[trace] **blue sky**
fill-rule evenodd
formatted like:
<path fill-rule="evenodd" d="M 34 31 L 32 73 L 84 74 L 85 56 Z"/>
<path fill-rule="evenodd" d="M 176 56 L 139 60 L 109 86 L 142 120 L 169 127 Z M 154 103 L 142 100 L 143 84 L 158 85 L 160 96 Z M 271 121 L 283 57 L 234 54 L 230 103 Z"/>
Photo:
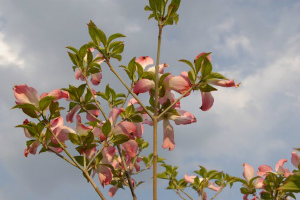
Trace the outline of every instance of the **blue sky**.
<path fill-rule="evenodd" d="M 221 88 L 213 94 L 215 101 L 213 108 L 206 113 L 198 109 L 201 105 L 201 94 L 195 91 L 187 100 L 181 102 L 183 109 L 192 112 L 197 118 L 198 123 L 187 126 L 174 126 L 176 147 L 172 152 L 159 148 L 159 155 L 167 159 L 168 163 L 179 166 L 179 176 L 183 177 L 185 173 L 192 175 L 199 165 L 227 172 L 234 176 L 242 176 L 242 163 L 245 162 L 257 169 L 258 165 L 267 164 L 274 167 L 278 160 L 284 158 L 290 160 L 293 147 L 300 147 L 300 32 L 300 2 L 295 0 L 254 0 L 246 1 L 238 0 L 216 1 L 184 0 L 179 11 L 180 17 L 178 26 L 166 27 L 163 34 L 161 61 L 169 64 L 168 71 L 176 75 L 183 70 L 189 70 L 187 66 L 177 61 L 181 59 L 193 60 L 200 52 L 212 52 L 212 62 L 215 70 L 242 83 L 240 88 Z M 91 19 L 108 34 L 119 32 L 126 35 L 124 56 L 122 62 L 113 65 L 127 64 L 132 57 L 148 55 L 155 58 L 156 52 L 157 27 L 154 21 L 147 21 L 148 14 L 142 10 L 148 1 L 126 0 L 92 0 L 88 2 L 76 0 L 55 1 L 19 0 L 0 0 L 0 55 L 1 93 L 0 104 L 1 108 L 0 121 L 1 133 L 0 148 L 0 199 L 10 200 L 23 199 L 37 200 L 42 199 L 96 199 L 93 188 L 85 182 L 78 171 L 51 154 L 31 155 L 26 159 L 23 155 L 26 139 L 21 129 L 14 129 L 15 125 L 22 123 L 26 116 L 15 110 L 10 110 L 15 101 L 12 90 L 13 85 L 25 83 L 36 88 L 40 94 L 58 88 L 63 88 L 69 84 L 78 85 L 82 82 L 75 80 L 65 47 L 69 45 L 78 47 L 90 40 L 86 25 Z M 147 179 L 137 192 L 137 196 L 146 200 L 151 199 L 151 174 L 147 172 L 135 178 L 139 180 Z M 123 91 L 122 87 L 104 67 L 103 83 L 97 89 L 101 90 L 108 82 Z M 162 189 L 168 184 L 160 180 L 159 187 L 159 199 L 179 199 L 173 192 Z M 239 185 L 231 190 L 226 190 L 218 199 L 241 199 L 242 195 L 238 191 Z M 129 191 L 119 191 L 114 199 L 130 199 Z M 144 135 L 147 140 L 151 140 L 151 129 L 146 129 Z M 159 137 L 159 147 L 162 143 L 162 133 Z M 289 162 L 286 166 L 293 171 L 293 167 Z"/>

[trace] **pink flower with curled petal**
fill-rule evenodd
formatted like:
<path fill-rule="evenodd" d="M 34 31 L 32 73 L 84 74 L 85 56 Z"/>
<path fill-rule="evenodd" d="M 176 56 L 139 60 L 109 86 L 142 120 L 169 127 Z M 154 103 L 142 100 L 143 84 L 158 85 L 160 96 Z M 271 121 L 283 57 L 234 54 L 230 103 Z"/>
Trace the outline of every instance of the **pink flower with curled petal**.
<path fill-rule="evenodd" d="M 192 85 L 188 77 L 188 73 L 184 71 L 179 75 L 181 76 L 174 76 L 170 75 L 167 77 L 166 77 L 164 81 L 167 90 L 168 89 L 173 90 L 181 94 L 183 94 L 188 91 L 191 87 Z M 191 93 L 188 93 L 184 96 L 187 96 Z"/>
<path fill-rule="evenodd" d="M 174 134 L 174 130 L 168 119 L 164 119 L 163 122 L 163 144 L 162 146 L 164 149 L 168 148 L 169 150 L 173 150 L 175 147 Z"/>
<path fill-rule="evenodd" d="M 179 116 L 177 115 L 171 115 L 169 119 L 174 121 L 176 125 L 184 125 L 194 123 L 197 121 L 194 115 L 193 116 L 190 112 L 182 110 L 175 110 L 178 112 Z"/>
<path fill-rule="evenodd" d="M 80 105 L 75 105 L 68 113 L 66 116 L 66 119 L 68 123 L 72 123 L 73 121 L 74 116 L 79 109 L 80 109 Z"/>
<path fill-rule="evenodd" d="M 121 113 L 125 111 L 124 108 L 118 108 L 116 107 L 112 109 L 109 115 L 109 119 L 112 126 L 113 125 L 115 124 L 117 119 Z"/>
<path fill-rule="evenodd" d="M 88 135 L 88 131 L 91 131 L 91 128 L 89 127 L 87 127 L 81 123 L 81 118 L 79 114 L 76 116 L 77 121 L 76 122 L 76 131 L 79 136 L 86 136 Z"/>
<path fill-rule="evenodd" d="M 112 164 L 114 157 L 115 157 L 116 151 L 115 147 L 109 146 L 107 147 L 102 150 L 102 154 L 103 158 L 101 161 L 102 164 Z"/>
<path fill-rule="evenodd" d="M 38 108 L 39 107 L 39 103 L 40 99 L 37 92 L 34 88 L 30 87 L 29 87 L 25 84 L 21 84 L 23 85 L 15 85 L 13 89 L 14 91 L 14 95 L 17 100 L 16 104 L 22 104 L 26 103 L 31 104 Z"/>
<path fill-rule="evenodd" d="M 100 111 L 98 110 L 90 110 L 89 112 L 93 115 L 92 117 L 89 113 L 86 113 L 86 116 L 87 120 L 92 121 L 96 121 L 96 120 L 93 116 L 98 117 L 100 115 Z"/>
<path fill-rule="evenodd" d="M 211 92 L 201 92 L 202 100 L 202 106 L 200 108 L 202 111 L 206 111 L 210 109 L 213 105 L 214 101 L 213 95 L 212 97 Z"/>
<path fill-rule="evenodd" d="M 31 134 L 29 132 L 26 128 L 23 128 L 25 136 L 28 138 L 32 138 Z M 28 119 L 26 119 L 23 121 L 23 125 L 26 125 L 30 123 Z"/>
<path fill-rule="evenodd" d="M 300 163 L 300 155 L 298 155 L 296 151 L 293 151 L 292 154 L 291 161 L 293 165 L 294 165 L 297 169 Z"/>
<path fill-rule="evenodd" d="M 118 189 L 118 187 L 117 186 L 113 186 L 109 189 L 108 193 L 110 197 L 113 197 L 117 191 Z"/>
<path fill-rule="evenodd" d="M 189 175 L 185 174 L 184 179 L 186 183 L 194 183 L 194 179 L 198 176 L 191 175 L 193 176 L 187 176 Z"/>
<path fill-rule="evenodd" d="M 99 85 L 99 84 L 101 81 L 102 77 L 102 73 L 101 72 L 97 72 L 99 73 L 91 74 L 91 83 L 94 85 Z"/>
<path fill-rule="evenodd" d="M 153 59 L 149 56 L 143 56 L 139 57 L 137 60 L 136 58 L 136 62 L 140 64 L 144 69 L 149 65 L 153 65 L 154 63 Z"/>
<path fill-rule="evenodd" d="M 75 73 L 75 78 L 78 80 L 85 81 L 85 79 L 83 75 L 80 70 L 77 70 Z"/>
<path fill-rule="evenodd" d="M 68 98 L 69 100 L 69 93 L 67 91 L 63 91 L 59 89 L 56 89 L 48 93 L 45 93 L 41 94 L 40 99 L 42 99 L 42 98 L 47 96 L 51 96 L 55 97 L 54 101 L 56 101 L 63 98 L 67 100 Z"/>
<path fill-rule="evenodd" d="M 283 176 L 287 177 L 291 174 L 289 170 L 288 169 L 283 167 L 284 163 L 288 161 L 286 159 L 282 159 L 278 161 L 275 167 L 275 173 L 279 175 L 285 175 Z M 267 173 L 270 172 L 274 173 L 272 168 L 270 166 L 266 165 L 262 165 L 258 167 L 259 172 L 257 172 L 257 175 L 262 176 L 267 176 Z"/>
<path fill-rule="evenodd" d="M 40 142 L 36 140 L 37 141 L 35 141 L 29 145 L 29 147 L 24 150 L 24 156 L 27 157 L 29 153 L 30 154 L 31 154 L 35 155 L 37 151 L 37 149 L 40 145 L 41 144 Z"/>
<path fill-rule="evenodd" d="M 155 84 L 153 80 L 145 79 L 141 79 L 135 83 L 133 90 L 134 93 L 138 95 L 139 93 L 143 93 L 151 91 L 150 90 L 155 88 Z"/>
<path fill-rule="evenodd" d="M 135 140 L 130 140 L 126 142 L 121 144 L 122 148 L 126 151 L 126 155 L 130 157 L 128 158 L 132 158 L 136 156 L 138 149 L 138 145 Z"/>
<path fill-rule="evenodd" d="M 249 183 L 251 179 L 255 177 L 255 173 L 253 167 L 250 165 L 246 163 L 243 163 L 244 170 L 243 175 L 247 182 Z M 263 180 L 262 178 L 258 178 L 254 180 L 253 183 L 252 182 L 254 188 L 258 189 L 262 189 L 263 187 Z"/>
<path fill-rule="evenodd" d="M 98 165 L 96 169 L 96 172 L 98 175 L 101 185 L 104 187 L 104 185 L 108 185 L 112 180 L 113 176 L 110 168 L 107 167 L 103 165 Z"/>

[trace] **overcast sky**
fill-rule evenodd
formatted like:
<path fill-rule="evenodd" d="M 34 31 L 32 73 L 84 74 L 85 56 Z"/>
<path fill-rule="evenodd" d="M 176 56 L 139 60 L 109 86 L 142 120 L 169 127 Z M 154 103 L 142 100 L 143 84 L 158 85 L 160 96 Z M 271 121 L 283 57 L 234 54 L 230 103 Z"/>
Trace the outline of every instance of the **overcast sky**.
<path fill-rule="evenodd" d="M 162 140 L 162 128 L 159 137 L 159 155 L 167 159 L 167 163 L 179 166 L 179 177 L 183 177 L 185 173 L 192 175 L 194 170 L 198 170 L 198 165 L 227 172 L 233 176 L 242 176 L 242 163 L 245 162 L 257 169 L 258 165 L 267 164 L 274 168 L 279 159 L 285 158 L 290 161 L 286 166 L 293 170 L 290 160 L 293 147 L 300 147 L 300 20 L 300 2 L 295 0 L 251 0 L 247 1 L 237 0 L 191 0 L 183 1 L 179 11 L 180 16 L 179 25 L 165 28 L 163 34 L 161 61 L 169 64 L 167 71 L 177 75 L 183 70 L 190 70 L 187 66 L 177 61 L 181 59 L 193 60 L 200 52 L 212 52 L 212 61 L 215 71 L 221 72 L 230 78 L 234 78 L 236 82 L 242 82 L 240 88 L 221 88 L 213 94 L 215 101 L 213 108 L 207 112 L 203 112 L 198 108 L 202 105 L 200 92 L 195 92 L 186 100 L 181 102 L 183 109 L 191 112 L 196 116 L 198 123 L 187 126 L 174 126 L 176 147 L 170 152 L 161 148 Z M 1 109 L 0 120 L 1 133 L 0 148 L 0 199 L 11 200 L 23 199 L 28 200 L 72 199 L 77 200 L 98 198 L 93 189 L 85 180 L 80 172 L 51 154 L 29 155 L 26 159 L 23 155 L 26 139 L 21 129 L 13 128 L 27 117 L 18 110 L 10 110 L 15 101 L 12 88 L 16 84 L 25 84 L 35 87 L 40 94 L 58 88 L 67 87 L 68 84 L 78 85 L 82 83 L 74 79 L 74 74 L 65 47 L 70 45 L 78 48 L 90 40 L 86 25 L 91 19 L 104 31 L 108 34 L 119 32 L 125 34 L 125 49 L 122 62 L 113 65 L 127 64 L 131 58 L 147 55 L 156 58 L 157 27 L 154 21 L 147 21 L 148 13 L 142 10 L 148 1 L 144 0 L 95 0 L 85 1 L 75 0 L 53 1 L 25 0 L 0 0 L 0 82 L 1 92 L 0 105 Z M 138 199 L 152 199 L 150 173 L 146 173 L 134 179 L 147 181 L 137 191 Z M 104 71 L 103 82 L 95 89 L 102 90 L 107 82 L 116 87 L 119 92 L 125 90 L 103 65 Z M 167 186 L 167 181 L 159 181 L 159 199 L 179 199 L 174 192 L 162 189 Z M 225 190 L 218 199 L 242 199 L 238 185 L 231 190 Z M 129 190 L 123 191 L 119 190 L 114 199 L 131 199 Z M 151 129 L 147 129 L 143 136 L 151 143 Z M 103 193 L 108 197 L 106 188 Z"/>

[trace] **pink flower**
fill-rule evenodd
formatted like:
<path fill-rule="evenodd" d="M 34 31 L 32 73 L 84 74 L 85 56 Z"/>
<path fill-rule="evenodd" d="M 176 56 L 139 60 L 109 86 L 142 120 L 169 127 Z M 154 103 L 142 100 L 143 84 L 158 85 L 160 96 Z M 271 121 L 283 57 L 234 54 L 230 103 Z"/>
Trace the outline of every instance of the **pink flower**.
<path fill-rule="evenodd" d="M 185 71 L 184 71 L 179 75 L 181 76 L 175 76 L 169 75 L 169 76 L 165 78 L 164 82 L 165 82 L 166 89 L 168 89 L 173 90 L 181 94 L 183 94 L 188 90 L 190 89 L 192 85 L 188 77 L 188 73 Z M 191 93 L 188 93 L 184 96 L 187 96 Z"/>
<path fill-rule="evenodd" d="M 17 104 L 22 104 L 26 103 L 31 104 L 38 108 L 39 107 L 39 103 L 40 99 L 37 92 L 34 88 L 30 87 L 29 87 L 25 84 L 21 85 L 15 85 L 13 89 L 14 91 L 15 98 L 17 99 Z"/>
<path fill-rule="evenodd" d="M 255 173 L 253 167 L 251 165 L 244 163 L 243 164 L 244 170 L 243 175 L 247 182 L 249 183 L 251 179 L 255 177 Z M 263 187 L 263 180 L 262 178 L 258 178 L 254 180 L 252 184 L 254 185 L 252 186 L 258 189 L 262 189 Z"/>
<path fill-rule="evenodd" d="M 297 169 L 300 163 L 300 155 L 298 155 L 296 151 L 293 151 L 292 154 L 291 161 L 293 165 L 294 165 Z"/>
<path fill-rule="evenodd" d="M 174 121 L 176 125 L 184 125 L 193 123 L 197 121 L 194 115 L 193 116 L 190 112 L 182 110 L 175 110 L 178 112 L 179 116 L 177 115 L 172 115 L 171 114 L 170 119 Z"/>
<path fill-rule="evenodd" d="M 279 160 L 275 167 L 276 172 L 275 173 L 279 175 L 285 175 L 283 176 L 288 177 L 290 175 L 290 171 L 286 168 L 284 170 L 283 165 L 284 163 L 288 161 L 286 159 L 282 159 L 280 160 Z M 267 172 L 273 172 L 273 170 L 270 166 L 266 165 L 262 165 L 258 167 L 259 171 L 258 173 L 257 171 L 257 175 L 262 176 L 266 176 L 267 174 Z"/>
<path fill-rule="evenodd" d="M 101 72 L 97 72 L 99 73 L 91 74 L 91 83 L 94 85 L 99 85 L 99 84 L 101 81 L 102 77 L 102 73 Z"/>
<path fill-rule="evenodd" d="M 91 128 L 89 127 L 87 127 L 81 123 L 81 118 L 79 114 L 76 116 L 77 121 L 76 124 L 76 131 L 79 136 L 86 136 L 88 135 L 88 131 L 91 131 Z"/>
<path fill-rule="evenodd" d="M 118 187 L 117 186 L 113 186 L 109 189 L 108 193 L 110 197 L 113 197 L 117 191 L 118 189 Z"/>
<path fill-rule="evenodd" d="M 135 83 L 134 87 L 133 92 L 138 95 L 140 93 L 144 93 L 150 91 L 150 90 L 155 88 L 155 84 L 153 80 L 145 79 L 141 79 Z"/>
<path fill-rule="evenodd" d="M 164 131 L 163 138 L 163 144 L 162 146 L 164 149 L 169 148 L 169 150 L 173 150 L 175 147 L 174 134 L 174 130 L 168 119 L 164 119 L 163 122 L 163 133 Z"/>
<path fill-rule="evenodd" d="M 197 176 L 192 175 L 194 176 L 189 176 L 186 174 L 185 173 L 184 179 L 186 183 L 194 183 L 194 180 Z M 202 181 L 201 179 L 200 181 Z"/>
<path fill-rule="evenodd" d="M 34 142 L 30 144 L 28 148 L 25 148 L 24 152 L 24 156 L 27 157 L 29 153 L 35 155 L 38 147 L 39 147 L 41 143 L 37 140 L 35 141 Z"/>
<path fill-rule="evenodd" d="M 201 92 L 202 100 L 202 106 L 200 108 L 202 111 L 206 111 L 210 109 L 213 105 L 214 101 L 213 95 L 212 97 L 211 92 Z"/>
<path fill-rule="evenodd" d="M 153 65 L 154 63 L 153 59 L 149 56 L 143 56 L 139 57 L 137 60 L 136 58 L 136 62 L 140 64 L 144 69 L 149 65 Z"/>

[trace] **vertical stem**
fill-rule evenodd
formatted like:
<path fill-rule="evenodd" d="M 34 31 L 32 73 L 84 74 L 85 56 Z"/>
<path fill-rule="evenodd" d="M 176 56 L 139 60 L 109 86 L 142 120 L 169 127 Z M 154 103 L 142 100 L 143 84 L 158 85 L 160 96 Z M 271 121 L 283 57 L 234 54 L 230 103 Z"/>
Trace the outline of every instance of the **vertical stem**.
<path fill-rule="evenodd" d="M 159 78 L 158 74 L 159 70 L 159 60 L 160 56 L 161 38 L 163 25 L 162 25 L 159 23 L 158 46 L 157 50 L 157 54 L 155 70 L 155 98 L 154 108 L 153 127 L 153 200 L 157 200 L 157 157 L 158 159 L 157 150 L 157 133 L 158 117 L 159 113 L 158 112 L 158 102 L 159 92 L 158 90 Z"/>

